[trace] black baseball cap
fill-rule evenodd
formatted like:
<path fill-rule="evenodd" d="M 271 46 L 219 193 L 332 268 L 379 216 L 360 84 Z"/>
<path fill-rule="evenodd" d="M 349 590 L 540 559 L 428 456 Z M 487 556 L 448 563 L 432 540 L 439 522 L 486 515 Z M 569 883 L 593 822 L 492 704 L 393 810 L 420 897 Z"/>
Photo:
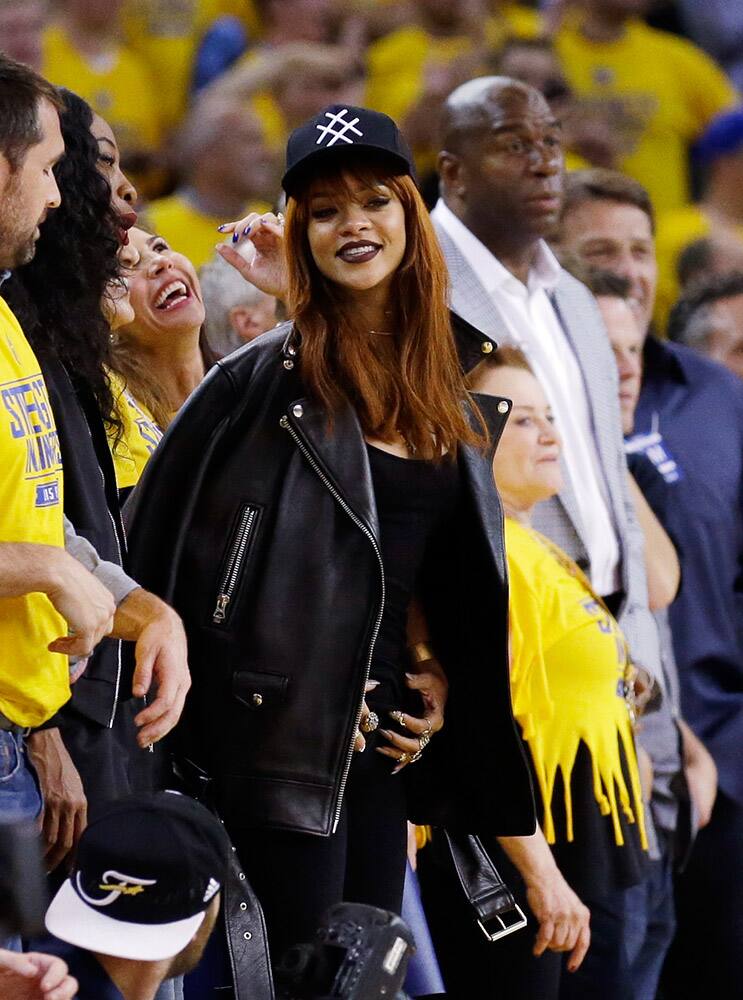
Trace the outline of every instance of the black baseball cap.
<path fill-rule="evenodd" d="M 75 868 L 49 905 L 45 920 L 47 929 L 58 938 L 90 951 L 133 960 L 156 961 L 176 956 L 190 942 L 202 922 L 211 901 L 224 884 L 231 845 L 222 825 L 202 804 L 176 792 L 160 792 L 152 795 L 131 797 L 114 802 L 87 827 L 80 840 Z"/>
<path fill-rule="evenodd" d="M 293 131 L 288 140 L 286 158 L 286 170 L 281 182 L 288 196 L 294 195 L 330 160 L 347 155 L 352 151 L 357 155 L 382 158 L 392 166 L 396 174 L 406 174 L 416 178 L 413 160 L 409 147 L 392 118 L 382 113 L 368 109 L 340 104 L 333 104 Z"/>

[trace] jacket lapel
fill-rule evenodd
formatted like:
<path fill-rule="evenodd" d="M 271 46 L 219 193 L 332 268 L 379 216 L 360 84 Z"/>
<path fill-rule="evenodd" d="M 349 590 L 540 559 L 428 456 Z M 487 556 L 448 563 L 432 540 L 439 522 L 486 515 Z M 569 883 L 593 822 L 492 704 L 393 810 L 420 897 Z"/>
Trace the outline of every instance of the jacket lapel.
<path fill-rule="evenodd" d="M 438 224 L 434 223 L 439 241 L 445 257 L 450 277 L 450 303 L 452 310 L 488 337 L 496 341 L 503 341 L 506 325 L 475 273 L 450 237 Z"/>
<path fill-rule="evenodd" d="M 333 416 L 333 427 L 329 429 L 327 412 L 320 405 L 305 397 L 294 401 L 290 404 L 287 416 L 291 425 L 308 446 L 323 475 L 379 541 L 379 525 L 370 467 L 365 442 L 360 424 L 353 408 L 348 403 Z"/>

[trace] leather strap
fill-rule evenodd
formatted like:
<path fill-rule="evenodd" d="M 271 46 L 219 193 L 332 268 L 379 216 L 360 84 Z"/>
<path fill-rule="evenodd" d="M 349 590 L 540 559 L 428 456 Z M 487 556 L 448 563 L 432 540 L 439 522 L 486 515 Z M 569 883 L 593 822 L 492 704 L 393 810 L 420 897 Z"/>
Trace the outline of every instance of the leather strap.
<path fill-rule="evenodd" d="M 226 942 L 232 974 L 235 1000 L 275 1000 L 275 996 L 266 928 L 262 909 L 243 871 L 236 851 L 233 846 L 223 893 L 223 912 Z M 171 760 L 174 775 L 185 792 L 202 803 L 219 819 L 211 792 L 212 782 L 208 775 L 193 762 L 182 756 Z"/>
<path fill-rule="evenodd" d="M 443 832 L 458 879 L 468 901 L 475 913 L 476 919 L 485 936 L 492 942 L 526 926 L 526 918 L 477 836 L 444 830 Z"/>

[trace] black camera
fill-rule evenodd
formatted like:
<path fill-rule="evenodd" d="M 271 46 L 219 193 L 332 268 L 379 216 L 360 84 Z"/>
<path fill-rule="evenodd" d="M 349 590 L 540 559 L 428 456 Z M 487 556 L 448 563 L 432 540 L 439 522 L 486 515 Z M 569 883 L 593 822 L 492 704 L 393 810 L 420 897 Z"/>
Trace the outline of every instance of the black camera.
<path fill-rule="evenodd" d="M 342 903 L 330 908 L 312 943 L 297 945 L 289 949 L 274 970 L 277 999 L 282 1000 L 332 1000 L 337 997 L 346 1000 L 408 1000 L 402 989 L 410 956 L 415 949 L 413 935 L 401 918 L 393 913 L 363 904 Z"/>
<path fill-rule="evenodd" d="M 40 933 L 43 929 L 46 906 L 48 901 L 46 885 L 40 850 L 38 828 L 34 822 L 0 823 L 0 939 L 15 934 L 28 936 Z"/>

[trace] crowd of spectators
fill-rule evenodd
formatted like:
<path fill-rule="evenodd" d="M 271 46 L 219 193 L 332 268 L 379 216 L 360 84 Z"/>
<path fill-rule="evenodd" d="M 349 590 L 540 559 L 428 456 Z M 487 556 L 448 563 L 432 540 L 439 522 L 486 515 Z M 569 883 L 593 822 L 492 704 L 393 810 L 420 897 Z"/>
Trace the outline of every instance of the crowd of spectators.
<path fill-rule="evenodd" d="M 178 586 L 165 592 L 140 575 L 142 497 L 168 498 L 155 473 L 139 487 L 151 457 L 183 440 L 167 431 L 216 363 L 292 316 L 283 230 L 285 149 L 290 134 L 332 105 L 388 114 L 401 129 L 448 270 L 450 306 L 473 338 L 458 350 L 471 390 L 514 400 L 494 472 L 506 515 L 505 543 L 511 581 L 511 696 L 537 799 L 537 838 L 494 836 L 487 847 L 528 918 L 528 927 L 500 943 L 478 938 L 436 827 L 411 832 L 405 906 L 430 962 L 408 981 L 412 996 L 582 998 L 674 1000 L 706 994 L 732 1000 L 743 987 L 743 503 L 743 16 L 732 3 L 686 0 L 403 0 L 0 0 L 0 384 L 8 432 L 0 441 L 0 822 L 38 821 L 53 899 L 44 932 L 0 940 L 0 988 L 9 999 L 202 1000 L 259 966 L 253 954 L 234 960 L 235 941 L 255 933 L 255 900 L 219 823 L 187 796 L 163 792 L 168 755 L 160 741 L 178 724 L 188 692 L 189 603 Z M 614 664 L 617 719 L 582 698 L 577 664 L 590 657 L 564 610 L 568 592 L 625 659 Z M 229 885 L 234 905 L 217 923 L 220 891 Z M 205 474 L 194 453 L 194 498 Z M 292 371 L 296 351 L 285 346 L 283 366 Z M 184 497 L 157 516 L 176 518 Z M 333 138 L 353 146 L 353 127 Z"/>

